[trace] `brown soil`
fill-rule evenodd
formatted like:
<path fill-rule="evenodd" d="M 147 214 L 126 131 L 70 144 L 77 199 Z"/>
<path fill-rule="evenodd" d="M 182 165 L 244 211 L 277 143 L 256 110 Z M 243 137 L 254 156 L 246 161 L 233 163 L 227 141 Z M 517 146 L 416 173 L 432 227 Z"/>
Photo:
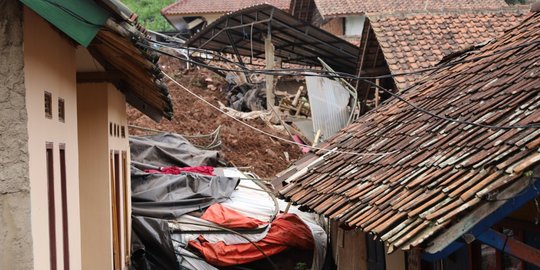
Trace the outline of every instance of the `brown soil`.
<path fill-rule="evenodd" d="M 164 119 L 158 124 L 132 107 L 128 107 L 128 118 L 129 124 L 153 129 L 187 135 L 208 134 L 221 125 L 221 138 L 222 144 L 218 149 L 226 160 L 236 167 L 247 167 L 246 170 L 251 171 L 263 178 L 268 178 L 283 170 L 293 161 L 299 157 L 300 151 L 298 146 L 277 140 L 247 127 L 209 106 L 165 78 L 171 95 L 173 99 L 174 115 L 171 121 Z M 179 60 L 163 56 L 160 61 L 162 70 L 173 77 L 181 84 L 213 104 L 217 106 L 219 101 L 226 104 L 224 94 L 220 89 L 226 85 L 223 79 L 210 71 L 203 69 L 184 70 Z M 277 136 L 291 140 L 289 136 L 276 132 L 259 119 L 245 121 L 246 123 Z M 216 86 L 218 90 L 210 90 L 206 87 L 207 83 L 205 79 L 212 78 L 211 84 Z M 148 132 L 131 128 L 130 134 L 139 135 L 148 134 Z M 289 154 L 290 160 L 286 161 L 284 151 Z M 202 143 L 194 142 L 201 145 Z"/>

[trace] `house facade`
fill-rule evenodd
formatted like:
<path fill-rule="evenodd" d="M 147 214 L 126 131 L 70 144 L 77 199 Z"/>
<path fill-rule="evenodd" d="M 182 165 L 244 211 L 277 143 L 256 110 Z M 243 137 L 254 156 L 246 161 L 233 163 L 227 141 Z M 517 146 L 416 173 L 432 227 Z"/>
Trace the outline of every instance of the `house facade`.
<path fill-rule="evenodd" d="M 0 250 L 0 269 L 127 269 L 129 264 L 130 220 L 129 150 L 127 128 L 126 101 L 139 107 L 149 107 L 144 112 L 155 119 L 160 111 L 166 118 L 171 108 L 154 106 L 152 99 L 156 96 L 159 104 L 167 104 L 168 97 L 161 92 L 151 88 L 144 96 L 128 82 L 134 73 L 119 72 L 115 67 L 118 63 L 111 58 L 101 57 L 100 53 L 113 50 L 106 42 L 101 31 L 106 31 L 110 42 L 122 40 L 127 49 L 138 50 L 126 38 L 110 29 L 105 30 L 105 21 L 127 23 L 115 10 L 116 1 L 80 1 L 76 3 L 66 3 L 62 1 L 25 1 L 1 0 L 0 5 L 0 56 L 2 68 L 0 74 L 1 122 L 4 131 L 0 133 L 3 155 L 0 164 L 4 172 L 0 182 Z M 129 61 L 141 61 L 134 56 L 124 58 L 124 69 L 134 71 Z M 150 81 L 154 76 L 148 73 L 146 78 Z"/>

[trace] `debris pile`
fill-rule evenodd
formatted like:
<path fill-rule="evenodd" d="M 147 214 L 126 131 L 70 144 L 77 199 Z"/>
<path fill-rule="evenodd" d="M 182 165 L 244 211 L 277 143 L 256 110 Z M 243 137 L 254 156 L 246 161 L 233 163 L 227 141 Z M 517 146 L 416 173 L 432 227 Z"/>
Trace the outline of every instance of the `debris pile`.
<path fill-rule="evenodd" d="M 197 149 L 180 135 L 169 133 L 140 137 L 130 137 L 131 152 L 132 217 L 132 264 L 135 270 L 172 269 L 205 270 L 213 270 L 239 266 L 252 269 L 293 269 L 301 263 L 312 269 L 321 269 L 325 258 L 327 237 L 322 227 L 322 222 L 317 215 L 302 212 L 296 207 L 276 198 L 266 184 L 250 174 L 244 173 L 236 168 L 215 167 L 222 163 L 221 157 L 217 151 Z M 288 252 L 294 252 L 295 256 L 281 256 Z"/>
<path fill-rule="evenodd" d="M 153 134 L 157 131 L 167 131 L 190 136 L 189 139 L 200 146 L 208 146 L 215 137 L 209 136 L 203 139 L 197 137 L 201 135 L 219 133 L 219 143 L 213 145 L 218 147 L 224 159 L 232 166 L 249 169 L 261 177 L 270 177 L 283 170 L 301 154 L 300 149 L 297 145 L 291 144 L 265 135 L 261 131 L 289 140 L 290 136 L 285 130 L 271 126 L 259 117 L 262 113 L 251 119 L 242 120 L 242 121 L 262 131 L 252 129 L 214 109 L 171 82 L 167 82 L 173 101 L 175 112 L 172 121 L 165 120 L 156 123 L 135 109 L 128 107 L 128 122 L 132 126 L 129 131 L 133 135 L 142 135 Z M 185 63 L 170 57 L 162 56 L 159 61 L 163 71 L 172 76 L 179 82 L 207 101 L 219 107 L 219 103 L 228 104 L 225 91 L 227 82 L 214 72 L 204 69 L 193 68 L 185 69 Z M 133 128 L 133 126 L 146 128 L 147 129 Z"/>

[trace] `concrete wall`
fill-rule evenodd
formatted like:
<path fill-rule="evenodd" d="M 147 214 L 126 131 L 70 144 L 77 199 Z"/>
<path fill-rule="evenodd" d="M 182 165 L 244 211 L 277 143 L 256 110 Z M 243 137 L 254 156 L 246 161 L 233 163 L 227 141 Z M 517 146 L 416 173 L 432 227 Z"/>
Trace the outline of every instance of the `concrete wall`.
<path fill-rule="evenodd" d="M 32 242 L 30 226 L 31 222 L 30 201 L 30 185 L 28 163 L 28 148 L 27 117 L 25 95 L 25 85 L 24 76 L 22 8 L 18 1 L 6 0 L 0 0 L 0 130 L 0 172 L 0 232 L 0 269 L 32 269 L 33 265 Z"/>
<path fill-rule="evenodd" d="M 32 236 L 34 243 L 34 269 L 49 269 L 50 262 L 49 237 L 49 219 L 47 207 L 49 201 L 47 187 L 46 143 L 53 143 L 53 156 L 56 246 L 58 269 L 63 269 L 64 254 L 63 249 L 63 227 L 60 162 L 59 146 L 65 144 L 67 191 L 67 208 L 70 269 L 81 269 L 79 197 L 79 186 L 77 124 L 76 72 L 75 47 L 73 43 L 62 35 L 47 22 L 31 10 L 24 8 L 24 49 L 26 96 L 26 103 L 28 110 L 29 158 L 31 193 L 32 223 Z M 45 117 L 44 91 L 52 93 L 52 118 Z M 65 99 L 65 122 L 60 121 L 58 114 L 58 98 Z"/>
<path fill-rule="evenodd" d="M 79 129 L 79 151 L 81 202 L 81 227 L 83 232 L 82 241 L 83 265 L 82 269 L 113 269 L 113 227 L 112 204 L 115 200 L 111 184 L 112 170 L 110 160 L 111 151 L 118 151 L 121 159 L 123 151 L 126 156 L 126 177 L 127 187 L 120 187 L 120 195 L 130 198 L 129 187 L 129 146 L 127 130 L 127 122 L 125 98 L 114 86 L 106 83 L 87 83 L 78 85 L 78 101 L 79 107 L 78 111 Z M 122 217 L 120 227 L 121 243 L 120 241 L 121 266 L 126 266 L 128 262 L 130 222 L 130 200 L 125 206 L 123 198 L 118 208 Z M 123 125 L 125 132 L 123 138 L 120 130 Z M 119 178 L 124 179 L 123 171 L 121 169 Z M 119 132 L 110 131 L 111 123 L 113 128 Z M 120 160 L 120 169 L 123 164 Z M 127 208 L 128 212 L 123 211 Z"/>
<path fill-rule="evenodd" d="M 78 84 L 78 114 L 79 128 L 78 132 L 79 144 L 80 191 L 81 195 L 80 202 L 82 240 L 82 269 L 112 269 L 112 232 L 111 225 L 109 180 L 110 174 L 109 170 L 108 143 L 107 104 L 107 84 Z"/>

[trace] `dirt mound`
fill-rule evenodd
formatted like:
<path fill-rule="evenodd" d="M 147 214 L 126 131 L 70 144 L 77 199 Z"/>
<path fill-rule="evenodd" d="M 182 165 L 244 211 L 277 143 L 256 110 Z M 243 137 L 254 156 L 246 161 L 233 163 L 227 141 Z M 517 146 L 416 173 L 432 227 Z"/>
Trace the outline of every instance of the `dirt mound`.
<path fill-rule="evenodd" d="M 158 124 L 132 107 L 128 107 L 128 121 L 131 125 L 186 135 L 209 134 L 221 125 L 221 136 L 222 145 L 217 148 L 231 164 L 237 167 L 244 167 L 249 170 L 264 178 L 271 177 L 284 169 L 301 154 L 298 146 L 277 140 L 247 127 L 214 109 L 168 80 L 164 79 L 167 83 L 174 105 L 174 115 L 171 121 L 164 119 Z M 221 89 L 225 87 L 225 81 L 217 75 L 205 69 L 183 69 L 179 60 L 163 56 L 160 61 L 161 69 L 183 85 L 212 104 L 218 106 L 218 100 L 226 105 L 225 96 Z M 280 133 L 267 126 L 261 119 L 244 121 L 250 125 L 269 133 L 291 140 L 288 136 Z M 130 134 L 137 135 L 149 134 L 148 131 L 130 128 Z M 286 161 L 286 152 L 289 156 L 289 161 Z M 199 143 L 195 140 L 196 145 L 204 142 Z"/>

